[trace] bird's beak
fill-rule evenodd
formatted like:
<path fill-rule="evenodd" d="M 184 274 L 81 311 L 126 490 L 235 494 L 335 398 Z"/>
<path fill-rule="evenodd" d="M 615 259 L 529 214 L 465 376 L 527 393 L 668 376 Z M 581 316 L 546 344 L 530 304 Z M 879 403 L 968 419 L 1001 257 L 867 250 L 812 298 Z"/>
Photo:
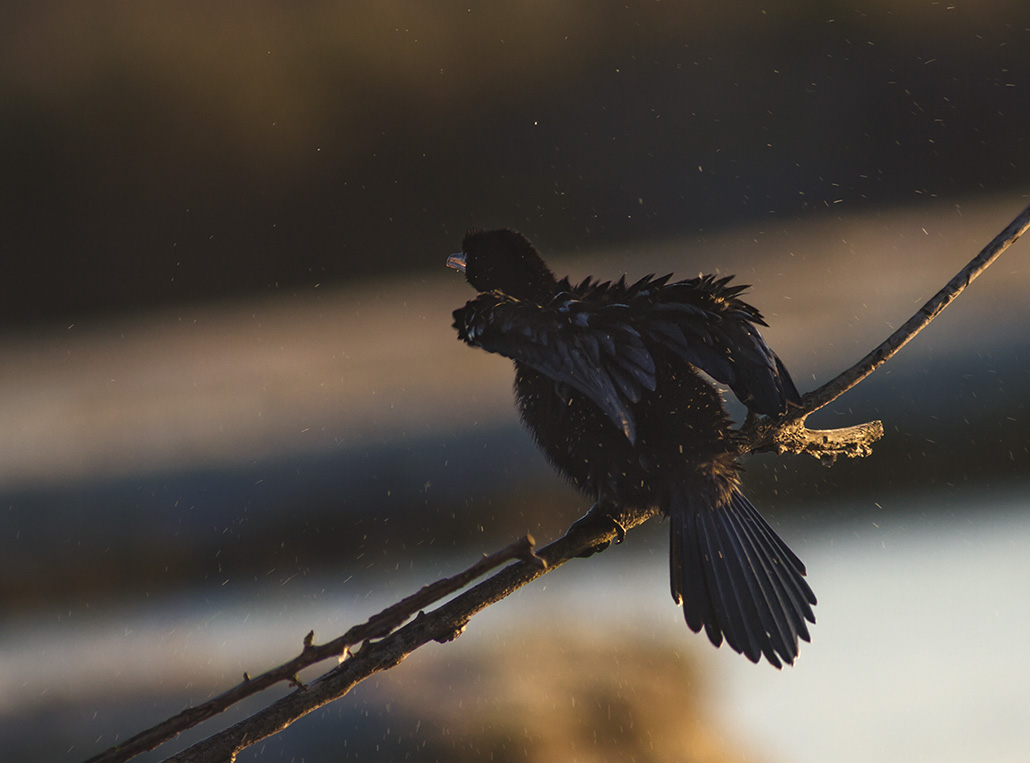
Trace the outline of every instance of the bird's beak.
<path fill-rule="evenodd" d="M 466 268 L 466 255 L 464 252 L 461 252 L 450 255 L 445 263 L 449 267 L 464 273 Z"/>

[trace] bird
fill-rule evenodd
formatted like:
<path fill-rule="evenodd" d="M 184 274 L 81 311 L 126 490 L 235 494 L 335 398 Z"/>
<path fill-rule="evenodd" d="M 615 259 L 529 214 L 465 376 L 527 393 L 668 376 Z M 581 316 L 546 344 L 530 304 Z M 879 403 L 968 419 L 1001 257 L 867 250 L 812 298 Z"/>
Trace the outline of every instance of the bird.
<path fill-rule="evenodd" d="M 462 272 L 478 295 L 452 314 L 460 341 L 515 361 L 514 392 L 522 421 L 557 472 L 595 502 L 588 515 L 616 515 L 618 508 L 659 508 L 670 524 L 670 583 L 672 596 L 694 634 L 703 630 L 716 648 L 724 643 L 756 664 L 764 657 L 775 668 L 797 661 L 800 640 L 809 641 L 816 598 L 805 579 L 806 568 L 741 491 L 738 433 L 714 382 L 725 385 L 753 414 L 782 415 L 801 398 L 786 368 L 762 338 L 757 326 L 767 326 L 759 311 L 739 298 L 748 286 L 731 284 L 732 276 L 703 275 L 684 280 L 650 274 L 628 284 L 625 275 L 614 281 L 557 279 L 529 240 L 513 229 L 471 230 L 463 239 L 461 252 L 449 256 L 445 264 Z"/>

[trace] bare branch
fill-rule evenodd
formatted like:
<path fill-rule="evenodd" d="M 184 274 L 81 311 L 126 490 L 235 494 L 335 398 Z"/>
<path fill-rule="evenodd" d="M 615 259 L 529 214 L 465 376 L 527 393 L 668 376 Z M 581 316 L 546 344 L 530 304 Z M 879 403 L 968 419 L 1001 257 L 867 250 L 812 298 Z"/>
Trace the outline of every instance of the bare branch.
<path fill-rule="evenodd" d="M 415 620 L 379 641 L 367 642 L 340 665 L 309 684 L 306 690 L 293 692 L 244 720 L 167 759 L 165 763 L 219 763 L 233 759 L 240 750 L 282 730 L 298 718 L 344 695 L 359 682 L 378 672 L 395 666 L 416 649 L 431 641 L 448 642 L 460 636 L 471 617 L 488 606 L 504 598 L 538 577 L 591 550 L 605 547 L 619 536 L 619 527 L 601 517 L 588 514 L 562 537 L 537 553 L 544 565 L 533 560 L 516 562 L 428 614 L 420 614 Z M 614 518 L 626 530 L 639 525 L 657 513 L 652 510 L 627 511 Z"/>
<path fill-rule="evenodd" d="M 418 612 L 467 585 L 490 570 L 512 559 L 523 559 L 528 566 L 544 569 L 544 562 L 533 553 L 533 538 L 527 535 L 499 551 L 484 557 L 461 573 L 429 584 L 414 594 L 385 609 L 364 623 L 353 627 L 340 637 L 319 646 L 313 645 L 314 633 L 310 631 L 304 639 L 302 652 L 293 659 L 254 678 L 245 674 L 242 683 L 207 702 L 187 709 L 175 716 L 90 759 L 87 763 L 121 763 L 158 746 L 185 730 L 196 726 L 246 698 L 284 681 L 303 689 L 297 674 L 305 668 L 332 657 L 343 659 L 348 655 L 350 647 L 388 634 Z"/>
<path fill-rule="evenodd" d="M 480 561 L 458 575 L 435 582 L 322 646 L 313 645 L 314 632 L 307 634 L 301 655 L 253 679 L 245 675 L 243 683 L 205 704 L 192 708 L 92 759 L 86 763 L 112 763 L 126 761 L 213 716 L 237 702 L 281 681 L 291 682 L 297 689 L 259 712 L 168 759 L 180 763 L 231 761 L 240 750 L 287 727 L 300 717 L 346 694 L 354 685 L 377 672 L 397 665 L 411 652 L 430 641 L 446 642 L 459 637 L 473 615 L 573 558 L 602 549 L 657 513 L 655 508 L 621 509 L 611 522 L 593 512 L 574 524 L 565 535 L 534 555 L 529 535 Z M 801 404 L 778 419 L 750 415 L 740 431 L 739 452 L 808 453 L 830 464 L 838 456 L 866 456 L 884 431 L 879 421 L 836 430 L 808 430 L 804 423 L 807 416 L 840 396 L 885 362 L 945 308 L 964 288 L 1030 227 L 1030 205 L 1011 224 L 904 325 L 858 363 L 818 389 L 803 396 Z M 339 658 L 341 664 L 304 686 L 297 677 L 300 670 L 331 657 Z M 427 614 L 421 611 L 464 587 L 489 570 L 513 558 L 517 561 Z M 361 643 L 358 652 L 349 649 Z"/>
<path fill-rule="evenodd" d="M 803 399 L 803 410 L 808 414 L 823 407 L 857 384 L 890 358 L 924 328 L 954 300 L 957 296 L 1030 227 L 1030 204 L 1018 216 L 911 318 L 882 343 L 852 367 L 821 387 L 805 395 Z"/>
<path fill-rule="evenodd" d="M 803 425 L 807 416 L 825 406 L 856 385 L 890 358 L 933 320 L 977 277 L 1030 227 L 1030 204 L 1021 213 L 914 315 L 878 346 L 853 366 L 819 388 L 804 395 L 800 406 L 778 419 L 773 420 L 750 416 L 741 430 L 741 452 L 809 453 L 830 465 L 840 455 L 851 457 L 867 455 L 871 450 L 871 444 L 883 435 L 882 422 L 876 421 L 841 430 L 809 430 Z"/>

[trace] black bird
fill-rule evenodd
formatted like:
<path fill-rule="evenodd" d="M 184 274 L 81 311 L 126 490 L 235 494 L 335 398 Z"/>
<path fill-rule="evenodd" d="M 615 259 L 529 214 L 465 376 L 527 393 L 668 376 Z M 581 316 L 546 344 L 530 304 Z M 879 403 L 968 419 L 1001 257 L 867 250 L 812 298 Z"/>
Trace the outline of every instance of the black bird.
<path fill-rule="evenodd" d="M 730 285 L 731 277 L 704 276 L 670 283 L 671 275 L 602 283 L 589 277 L 577 285 L 556 279 L 530 242 L 513 230 L 471 231 L 446 264 L 462 271 L 479 295 L 453 314 L 460 340 L 515 360 L 515 392 L 523 421 L 556 469 L 596 502 L 591 513 L 608 513 L 616 507 L 659 507 L 671 520 L 670 572 L 672 594 L 694 633 L 703 627 L 714 646 L 723 642 L 755 663 L 763 656 L 776 668 L 797 658 L 799 638 L 810 641 L 806 620 L 813 623 L 816 598 L 804 579 L 805 567 L 741 492 L 735 435 L 720 392 L 698 372 L 728 386 L 752 412 L 770 415 L 781 414 L 800 397 L 785 367 L 759 334 L 756 325 L 766 325 L 758 311 L 738 298 L 746 286 Z"/>

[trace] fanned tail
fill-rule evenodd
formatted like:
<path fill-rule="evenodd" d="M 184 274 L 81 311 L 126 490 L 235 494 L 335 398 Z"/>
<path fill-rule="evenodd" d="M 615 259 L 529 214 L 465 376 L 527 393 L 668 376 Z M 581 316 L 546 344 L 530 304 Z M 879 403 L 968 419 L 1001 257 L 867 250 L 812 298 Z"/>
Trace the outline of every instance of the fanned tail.
<path fill-rule="evenodd" d="M 784 661 L 792 665 L 798 656 L 799 640 L 811 641 L 806 622 L 816 622 L 812 608 L 817 599 L 804 579 L 805 567 L 740 491 L 733 487 L 727 498 L 713 499 L 705 492 L 685 485 L 670 496 L 667 507 L 671 528 L 670 567 L 672 596 L 683 608 L 686 623 L 695 633 L 704 628 L 713 645 L 720 646 L 723 641 L 756 664 L 762 656 L 779 669 Z"/>

